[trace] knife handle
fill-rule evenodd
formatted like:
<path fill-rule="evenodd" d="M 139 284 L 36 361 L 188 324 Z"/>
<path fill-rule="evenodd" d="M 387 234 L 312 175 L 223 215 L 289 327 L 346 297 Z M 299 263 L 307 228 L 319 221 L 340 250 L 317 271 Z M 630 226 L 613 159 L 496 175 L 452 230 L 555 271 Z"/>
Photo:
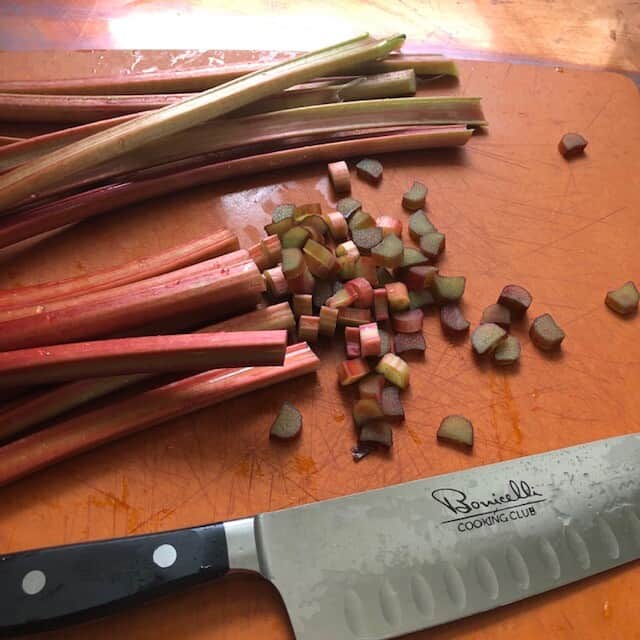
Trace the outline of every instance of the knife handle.
<path fill-rule="evenodd" d="M 4 636 L 49 629 L 114 612 L 120 608 L 171 592 L 180 588 L 220 577 L 229 572 L 229 556 L 224 524 L 214 524 L 195 528 L 27 551 L 0 557 L 0 635 Z"/>

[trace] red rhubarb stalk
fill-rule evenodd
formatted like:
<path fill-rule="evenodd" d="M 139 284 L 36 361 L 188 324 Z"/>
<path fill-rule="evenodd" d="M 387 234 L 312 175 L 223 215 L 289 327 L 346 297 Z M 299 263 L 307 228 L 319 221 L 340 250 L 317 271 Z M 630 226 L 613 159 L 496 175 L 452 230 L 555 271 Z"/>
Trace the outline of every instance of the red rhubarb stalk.
<path fill-rule="evenodd" d="M 319 368 L 320 360 L 304 342 L 288 347 L 283 366 L 272 367 L 251 367 L 211 370 L 142 392 L 76 417 L 71 418 L 0 448 L 0 485 L 5 485 L 38 470 L 127 435 L 228 399 L 312 372 Z"/>
<path fill-rule="evenodd" d="M 165 251 L 96 272 L 58 281 L 0 291 L 0 310 L 39 304 L 54 300 L 106 289 L 141 280 L 165 273 L 234 251 L 239 249 L 238 238 L 233 232 L 223 229 L 204 237 L 170 248 Z"/>
<path fill-rule="evenodd" d="M 164 175 L 103 186 L 16 213 L 0 221 L 0 249 L 36 235 L 116 209 L 189 188 L 230 178 L 250 175 L 315 162 L 324 162 L 349 157 L 410 150 L 464 145 L 472 135 L 472 131 L 463 126 L 426 127 L 417 130 L 350 140 L 345 140 L 260 154 L 212 164 Z"/>
<path fill-rule="evenodd" d="M 20 349 L 51 344 L 66 343 L 124 331 L 146 324 L 153 317 L 154 321 L 210 308 L 212 317 L 225 315 L 235 306 L 244 304 L 245 308 L 255 305 L 258 297 L 264 290 L 264 280 L 253 261 L 219 269 L 204 270 L 207 261 L 139 282 L 74 298 L 74 304 L 57 310 L 47 311 L 0 323 L 0 350 Z M 52 306 L 65 301 L 53 301 Z"/>
<path fill-rule="evenodd" d="M 69 383 L 34 393 L 27 398 L 21 398 L 0 410 L 0 441 L 13 437 L 35 425 L 50 419 L 85 403 L 131 385 L 148 377 L 145 373 L 136 375 L 93 378 Z M 202 333 L 222 331 L 250 331 L 289 330 L 295 327 L 295 319 L 288 303 L 282 303 L 237 316 L 224 321 L 204 327 L 196 333 Z"/>
<path fill-rule="evenodd" d="M 129 94 L 168 93 L 202 91 L 265 68 L 265 63 L 254 62 L 249 63 L 214 66 L 184 70 L 170 70 L 123 75 L 45 80 L 8 81 L 0 84 L 0 91 L 7 93 L 100 95 L 107 93 Z M 417 75 L 457 75 L 456 65 L 453 60 L 438 54 L 415 54 L 391 53 L 383 60 L 359 64 L 341 72 L 344 75 L 356 75 L 382 73 L 410 68 L 415 70 Z M 289 54 L 282 54 L 281 60 L 291 56 Z"/>
<path fill-rule="evenodd" d="M 86 291 L 79 290 L 72 294 L 35 304 L 35 301 L 29 305 L 15 307 L 0 311 L 0 327 L 3 322 L 54 311 L 74 306 L 79 303 L 90 304 L 94 299 L 101 300 L 99 293 L 138 282 L 147 281 L 153 278 L 157 278 L 156 284 L 172 281 L 172 272 L 178 271 L 188 276 L 193 276 L 199 274 L 206 274 L 214 270 L 220 271 L 236 265 L 245 264 L 251 261 L 248 252 L 242 248 L 238 250 L 212 258 L 191 264 L 149 277 L 136 278 L 128 282 L 116 283 L 112 286 L 99 287 L 95 289 L 91 288 Z M 190 267 L 189 271 L 183 272 L 183 269 Z M 131 272 L 133 276 L 136 272 Z"/>
<path fill-rule="evenodd" d="M 252 331 L 248 332 L 221 332 L 205 334 L 150 336 L 94 341 L 17 350 L 0 353 L 0 388 L 56 383 L 93 377 L 124 375 L 139 373 L 195 372 L 216 368 L 282 364 L 286 349 L 287 331 Z"/>

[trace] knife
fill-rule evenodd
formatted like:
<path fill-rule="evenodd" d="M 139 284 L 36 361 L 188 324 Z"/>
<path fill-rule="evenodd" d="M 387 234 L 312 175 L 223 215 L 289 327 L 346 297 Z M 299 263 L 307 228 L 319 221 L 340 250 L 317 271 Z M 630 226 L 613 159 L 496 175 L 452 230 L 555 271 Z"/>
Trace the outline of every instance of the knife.
<path fill-rule="evenodd" d="M 234 571 L 254 571 L 269 579 L 281 593 L 297 640 L 342 640 L 391 638 L 511 603 L 640 558 L 640 434 L 633 434 L 458 472 L 246 518 L 182 530 L 35 550 L 0 556 L 0 632 L 6 635 L 47 629 L 107 614 L 120 608 Z"/>

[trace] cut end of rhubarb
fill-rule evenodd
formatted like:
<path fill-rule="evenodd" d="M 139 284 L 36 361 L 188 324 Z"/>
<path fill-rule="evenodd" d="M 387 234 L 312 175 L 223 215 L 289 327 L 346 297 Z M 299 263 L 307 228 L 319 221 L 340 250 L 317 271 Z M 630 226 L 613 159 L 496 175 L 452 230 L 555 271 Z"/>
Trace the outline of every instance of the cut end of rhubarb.
<path fill-rule="evenodd" d="M 424 207 L 427 193 L 427 187 L 423 184 L 421 182 L 415 181 L 410 189 L 404 193 L 402 200 L 402 206 L 409 211 L 415 211 Z"/>
<path fill-rule="evenodd" d="M 422 332 L 416 332 L 414 333 L 399 333 L 394 336 L 395 353 L 399 354 L 407 352 L 420 352 L 424 353 L 426 350 L 426 342 Z"/>
<path fill-rule="evenodd" d="M 348 220 L 355 212 L 361 209 L 361 202 L 355 199 L 350 197 L 346 197 L 338 201 L 336 205 L 336 209 Z"/>
<path fill-rule="evenodd" d="M 301 431 L 303 422 L 301 414 L 297 408 L 286 400 L 282 405 L 275 420 L 270 428 L 270 437 L 282 440 L 290 440 L 298 436 Z"/>
<path fill-rule="evenodd" d="M 471 343 L 474 350 L 478 355 L 483 355 L 487 353 L 491 353 L 505 337 L 506 333 L 504 329 L 496 324 L 490 323 L 482 324 L 475 329 L 471 337 Z"/>
<path fill-rule="evenodd" d="M 438 439 L 469 447 L 473 447 L 474 434 L 472 422 L 462 415 L 450 415 L 443 419 L 438 430 L 437 435 Z"/>
<path fill-rule="evenodd" d="M 458 335 L 467 331 L 470 327 L 470 323 L 464 316 L 458 304 L 452 303 L 441 306 L 440 313 L 441 326 L 446 333 Z"/>
<path fill-rule="evenodd" d="M 437 232 L 436 228 L 428 218 L 423 210 L 417 210 L 409 217 L 409 230 L 410 236 L 414 241 L 419 242 L 421 237 L 429 233 Z"/>
<path fill-rule="evenodd" d="M 381 244 L 383 239 L 382 230 L 378 227 L 375 226 L 362 229 L 352 229 L 352 239 L 361 254 L 368 255 L 375 246 Z"/>
<path fill-rule="evenodd" d="M 369 364 L 362 358 L 344 360 L 339 366 L 337 371 L 339 380 L 341 386 L 346 386 L 356 383 L 370 372 Z"/>
<path fill-rule="evenodd" d="M 439 302 L 444 303 L 456 302 L 460 300 L 464 293 L 467 279 L 463 276 L 445 276 L 438 274 L 434 276 L 433 288 L 435 297 Z"/>
<path fill-rule="evenodd" d="M 562 156 L 566 158 L 571 158 L 583 154 L 588 142 L 580 133 L 566 133 L 561 139 L 558 144 L 558 149 Z"/>
<path fill-rule="evenodd" d="M 379 419 L 383 417 L 383 412 L 377 400 L 369 397 L 370 398 L 361 398 L 354 404 L 353 411 L 354 422 L 356 426 L 360 427 L 371 421 Z"/>
<path fill-rule="evenodd" d="M 550 314 L 544 314 L 534 319 L 530 328 L 530 336 L 533 343 L 540 349 L 544 351 L 551 351 L 559 348 L 565 337 L 565 333 L 556 323 Z"/>
<path fill-rule="evenodd" d="M 391 425 L 385 421 L 378 421 L 365 424 L 360 431 L 359 440 L 362 443 L 379 445 L 389 449 L 393 443 L 393 429 Z"/>
<path fill-rule="evenodd" d="M 504 287 L 499 297 L 497 302 L 510 310 L 512 319 L 521 318 L 530 306 L 532 302 L 532 296 L 524 287 L 515 284 L 511 284 Z"/>
<path fill-rule="evenodd" d="M 439 232 L 430 232 L 421 236 L 419 242 L 422 253 L 428 258 L 433 261 L 437 260 L 445 248 L 445 235 Z"/>
<path fill-rule="evenodd" d="M 371 184 L 377 184 L 381 181 L 383 173 L 383 166 L 378 160 L 366 158 L 358 162 L 356 166 L 357 175 L 363 180 Z"/>
<path fill-rule="evenodd" d="M 377 265 L 392 269 L 398 267 L 402 264 L 404 247 L 402 242 L 397 235 L 390 233 L 384 237 L 382 241 L 371 249 L 371 255 L 374 261 Z"/>
<path fill-rule="evenodd" d="M 381 404 L 383 413 L 385 418 L 391 420 L 404 420 L 404 411 L 400 397 L 400 393 L 398 387 L 393 386 L 383 388 Z"/>
<path fill-rule="evenodd" d="M 633 281 L 628 281 L 616 290 L 609 291 L 606 296 L 605 302 L 608 307 L 620 315 L 627 315 L 637 311 L 640 298 L 640 295 L 636 286 Z"/>
<path fill-rule="evenodd" d="M 521 348 L 519 340 L 514 336 L 508 336 L 499 343 L 493 353 L 494 362 L 498 365 L 504 366 L 508 366 L 516 363 L 520 359 Z"/>
<path fill-rule="evenodd" d="M 503 329 L 508 330 L 511 323 L 511 312 L 507 307 L 496 303 L 488 306 L 484 309 L 480 320 L 481 324 L 492 323 L 496 324 L 502 327 Z"/>
<path fill-rule="evenodd" d="M 379 362 L 375 370 L 381 374 L 392 384 L 404 390 L 409 384 L 410 373 L 408 364 L 401 358 L 391 353 L 387 353 Z"/>

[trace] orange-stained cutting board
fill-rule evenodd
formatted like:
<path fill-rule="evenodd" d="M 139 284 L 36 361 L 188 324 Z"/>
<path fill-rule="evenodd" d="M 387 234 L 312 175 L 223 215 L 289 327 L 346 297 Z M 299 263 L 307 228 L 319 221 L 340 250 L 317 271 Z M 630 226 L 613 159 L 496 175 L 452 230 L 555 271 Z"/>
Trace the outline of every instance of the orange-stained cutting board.
<path fill-rule="evenodd" d="M 338 391 L 335 372 L 340 347 L 318 346 L 325 363 L 319 374 L 177 420 L 81 456 L 0 490 L 0 552 L 169 529 L 249 515 L 640 430 L 640 318 L 622 319 L 602 304 L 606 290 L 640 276 L 640 99 L 633 83 L 619 75 L 483 63 L 463 63 L 459 86 L 429 85 L 427 92 L 481 95 L 491 127 L 486 135 L 475 136 L 463 151 L 432 151 L 384 157 L 385 173 L 380 187 L 371 187 L 354 178 L 353 192 L 369 212 L 407 218 L 400 205 L 401 193 L 417 178 L 429 186 L 428 211 L 448 239 L 441 272 L 467 275 L 464 310 L 474 324 L 505 283 L 523 283 L 534 295 L 530 317 L 550 311 L 567 333 L 561 354 L 543 355 L 530 345 L 525 324 L 513 330 L 523 342 L 522 362 L 516 370 L 501 370 L 473 359 L 467 340 L 454 344 L 443 337 L 436 314 L 428 313 L 424 326 L 429 348 L 425 359 L 413 358 L 411 389 L 404 394 L 407 421 L 394 431 L 395 443 L 389 455 L 375 453 L 356 465 L 351 458 L 354 433 L 349 414 L 353 394 Z M 83 223 L 28 248 L 2 254 L 0 287 L 76 274 L 159 250 L 224 224 L 237 231 L 245 245 L 258 239 L 273 207 L 280 202 L 320 201 L 327 211 L 335 204 L 324 166 L 308 166 L 205 187 Z M 224 640 L 244 638 L 279 640 L 293 638 L 277 591 L 257 577 L 241 575 L 96 622 L 51 634 L 48 639 Z M 640 569 L 638 563 L 506 608 L 411 636 L 426 640 L 576 638 L 595 640 L 640 638 L 637 610 Z M 4 78 L 43 75 L 87 74 L 99 66 L 116 69 L 143 55 L 143 67 L 166 67 L 173 58 L 167 53 L 0 54 L 0 73 Z M 435 432 L 442 416 L 463 412 L 476 424 L 476 445 L 469 455 L 436 443 Z M 293 399 L 304 415 L 303 436 L 294 444 L 273 444 L 267 430 L 280 401 Z M 568 164 L 556 151 L 557 140 L 567 131 L 580 131 L 590 140 L 586 155 Z"/>

